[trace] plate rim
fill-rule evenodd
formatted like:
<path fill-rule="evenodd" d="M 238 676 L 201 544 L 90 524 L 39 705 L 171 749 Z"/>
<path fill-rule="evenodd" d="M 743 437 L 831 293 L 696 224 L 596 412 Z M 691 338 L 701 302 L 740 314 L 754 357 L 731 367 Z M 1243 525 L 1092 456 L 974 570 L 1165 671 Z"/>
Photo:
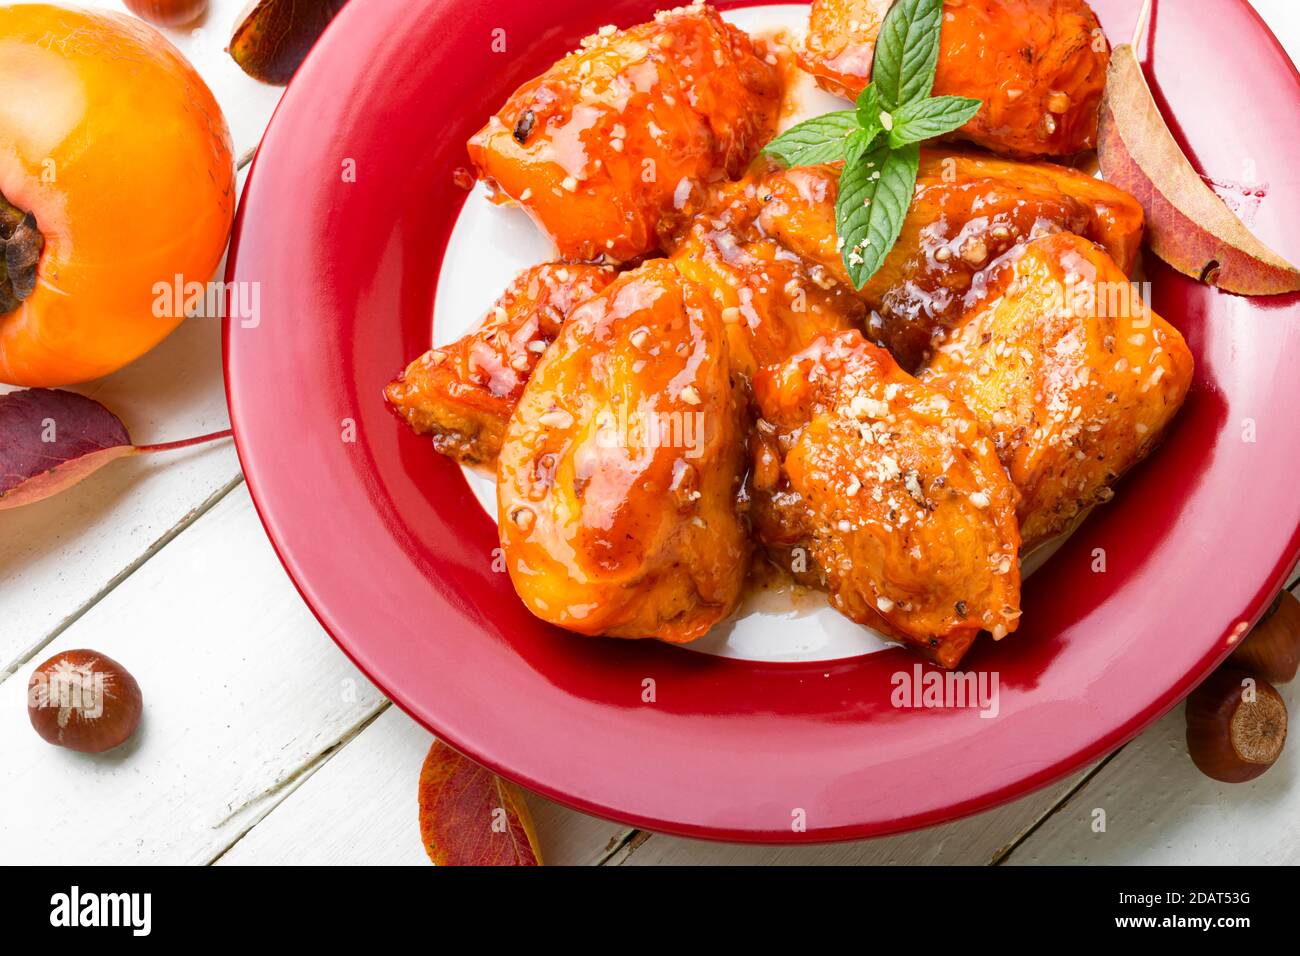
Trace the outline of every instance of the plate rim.
<path fill-rule="evenodd" d="M 907 831 L 957 819 L 996 807 L 1061 779 L 1105 753 L 1116 749 L 1165 714 L 1231 652 L 1231 643 L 1211 649 L 1187 673 L 1124 724 L 1028 776 L 1022 776 L 964 802 L 910 816 L 900 816 L 885 824 L 851 825 L 799 833 L 786 829 L 726 828 L 629 813 L 596 800 L 558 790 L 544 781 L 520 772 L 435 726 L 433 721 L 369 665 L 363 649 L 336 632 L 299 577 L 304 573 L 292 556 L 260 487 L 259 466 L 247 449 L 231 369 L 231 322 L 223 321 L 223 369 L 237 452 L 253 503 L 278 558 L 310 612 L 345 654 L 393 703 L 448 744 L 497 773 L 576 810 L 645 829 L 719 841 L 772 844 L 806 844 L 860 839 Z M 1253 626 L 1300 557 L 1300 527 L 1292 531 L 1288 550 L 1276 559 L 1271 577 L 1238 619 Z M 236 281 L 238 274 L 237 250 L 245 223 L 246 202 L 263 155 L 260 142 L 241 198 L 225 280 Z M 340 44 L 350 22 L 361 17 L 357 3 L 341 13 L 307 62 L 319 59 L 318 52 Z M 292 83 L 274 113 L 265 136 L 270 135 L 282 113 L 292 109 L 296 100 Z M 1245 0 L 1232 0 L 1252 16 L 1279 51 L 1285 51 L 1258 12 Z M 772 662 L 761 665 L 766 668 L 806 669 L 810 662 Z M 718 7 L 767 5 L 733 0 Z M 726 660 L 728 665 L 746 669 L 754 662 Z M 1300 74 L 1292 63 L 1292 73 L 1300 83 Z"/>

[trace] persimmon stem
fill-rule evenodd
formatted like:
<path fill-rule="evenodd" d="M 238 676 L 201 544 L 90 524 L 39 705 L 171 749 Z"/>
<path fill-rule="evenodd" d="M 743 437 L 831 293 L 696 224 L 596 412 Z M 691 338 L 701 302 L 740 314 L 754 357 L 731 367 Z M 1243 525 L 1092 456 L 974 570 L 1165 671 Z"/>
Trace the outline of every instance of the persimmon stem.
<path fill-rule="evenodd" d="M 39 260 L 44 248 L 44 238 L 32 213 L 21 209 L 9 202 L 4 195 L 0 193 L 0 315 L 4 315 L 17 309 L 35 290 Z"/>
<path fill-rule="evenodd" d="M 212 442 L 233 436 L 233 431 L 229 428 L 221 431 L 176 441 L 146 445 L 136 446 L 136 451 L 142 453 L 150 453 L 176 450 Z"/>
<path fill-rule="evenodd" d="M 1135 28 L 1131 45 L 1134 51 L 1135 58 L 1140 52 L 1140 45 L 1145 36 L 1153 4 L 1153 0 L 1144 0 Z"/>

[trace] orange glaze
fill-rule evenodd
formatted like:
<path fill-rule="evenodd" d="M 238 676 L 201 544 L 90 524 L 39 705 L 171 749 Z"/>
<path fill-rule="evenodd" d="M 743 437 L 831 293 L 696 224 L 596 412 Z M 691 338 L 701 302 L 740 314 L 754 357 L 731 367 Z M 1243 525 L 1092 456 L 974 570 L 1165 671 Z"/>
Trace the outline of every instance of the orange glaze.
<path fill-rule="evenodd" d="M 828 589 L 832 606 L 850 618 L 918 646 L 944 667 L 954 667 L 982 629 L 999 638 L 1016 629 L 1019 617 L 1019 535 L 1015 517 L 1017 495 L 985 434 L 966 406 L 904 373 L 885 351 L 867 342 L 857 330 L 821 337 L 782 364 L 762 370 L 753 382 L 760 415 L 751 481 L 753 524 L 773 560 L 793 571 L 801 581 Z"/>
<path fill-rule="evenodd" d="M 1026 550 L 1061 532 L 1088 506 L 1111 498 L 1110 484 L 1150 451 L 1182 403 L 1192 377 L 1193 359 L 1180 333 L 1147 306 L 1106 253 L 1078 235 L 1058 234 L 1022 246 L 991 270 L 987 298 L 962 318 L 918 375 L 922 381 L 963 400 L 992 433 L 999 454 L 1022 497 L 1019 514 Z"/>
<path fill-rule="evenodd" d="M 871 312 L 865 329 L 872 340 L 888 348 L 905 369 L 915 369 L 937 338 L 962 313 L 969 295 L 979 296 L 982 270 L 1004 252 L 1034 236 L 1062 230 L 1083 234 L 1103 244 L 1128 269 L 1136 260 L 1145 221 L 1140 204 L 1120 190 L 1070 169 L 1045 163 L 1021 163 L 954 151 L 925 149 L 922 154 L 915 196 L 898 240 L 879 271 L 858 294 Z M 761 230 L 811 266 L 821 266 L 825 276 L 849 287 L 834 225 L 838 170 L 833 166 L 801 167 L 769 175 L 763 181 L 763 195 L 770 197 L 757 221 Z"/>
<path fill-rule="evenodd" d="M 494 305 L 479 328 L 447 346 L 431 350 L 412 362 L 384 391 L 390 407 L 419 434 L 430 434 L 437 451 L 466 464 L 492 463 L 496 459 L 506 424 L 537 361 L 573 309 L 605 288 L 615 278 L 612 267 L 546 264 L 522 271 Z"/>
<path fill-rule="evenodd" d="M 939 59 L 933 94 L 974 97 L 985 103 L 979 114 L 952 137 L 967 140 L 1002 154 L 1023 157 L 1072 155 L 1096 147 L 1099 106 L 1109 61 L 1109 45 L 1095 15 L 1085 0 L 945 0 Z M 813 0 L 802 63 L 824 89 L 854 99 L 870 81 L 878 32 L 893 0 Z"/>
<path fill-rule="evenodd" d="M 684 642 L 698 638 L 733 611 L 741 595 L 751 550 L 739 504 L 747 426 L 742 393 L 732 377 L 721 317 L 710 296 L 661 258 L 619 277 L 604 291 L 575 310 L 537 366 L 510 420 L 498 462 L 498 515 L 501 543 L 514 587 L 528 608 L 541 619 L 579 633 Z"/>
<path fill-rule="evenodd" d="M 751 158 L 773 135 L 782 98 L 779 68 L 758 55 L 746 34 L 723 22 L 712 7 L 694 6 L 658 13 L 653 21 L 620 32 L 607 27 L 541 76 L 520 87 L 467 146 L 480 175 L 496 190 L 520 204 L 555 242 L 561 259 L 622 263 L 658 249 L 661 231 L 691 216 L 709 182 L 740 175 Z"/>
<path fill-rule="evenodd" d="M 750 378 L 760 366 L 783 360 L 824 332 L 861 326 L 867 310 L 848 285 L 820 263 L 805 261 L 763 230 L 758 220 L 771 198 L 771 176 L 761 173 L 715 188 L 705 210 L 692 221 L 685 235 L 669 241 L 672 263 L 685 276 L 708 289 L 722 313 L 735 369 Z"/>
<path fill-rule="evenodd" d="M 725 323 L 733 370 L 749 378 L 761 366 L 779 362 L 825 332 L 864 326 L 873 340 L 888 347 L 906 368 L 913 368 L 983 287 L 981 271 L 1018 241 L 1058 229 L 1087 233 L 1131 267 L 1142 236 L 1142 209 L 1130 196 L 1076 171 L 1043 163 L 1028 164 L 948 151 L 923 151 L 916 197 L 897 245 L 880 271 L 859 294 L 853 292 L 841 260 L 834 226 L 835 168 L 828 166 L 781 170 L 764 163 L 739 182 L 716 184 L 682 235 L 667 239 L 675 267 L 711 292 Z M 432 433 L 438 450 L 468 464 L 494 460 L 506 422 L 540 352 L 553 337 L 565 315 L 612 280 L 612 272 L 595 267 L 546 265 L 524 272 L 493 309 L 483 329 L 418 359 L 387 390 L 389 402 L 420 433 Z"/>

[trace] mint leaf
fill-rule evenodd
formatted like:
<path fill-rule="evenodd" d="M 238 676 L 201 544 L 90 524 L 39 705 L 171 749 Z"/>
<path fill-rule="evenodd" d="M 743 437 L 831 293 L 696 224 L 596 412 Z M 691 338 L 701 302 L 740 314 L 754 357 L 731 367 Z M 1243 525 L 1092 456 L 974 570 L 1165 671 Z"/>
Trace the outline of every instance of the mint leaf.
<path fill-rule="evenodd" d="M 884 130 L 881 120 L 882 109 L 877 88 L 872 84 L 867 85 L 857 99 L 856 112 L 859 129 L 849 137 L 849 145 L 845 156 L 846 166 L 851 166 L 857 163 L 865 152 L 873 146 L 876 139 Z"/>
<path fill-rule="evenodd" d="M 982 100 L 951 96 L 945 96 L 906 103 L 893 113 L 893 127 L 890 132 L 890 144 L 896 148 L 909 143 L 916 143 L 946 134 L 963 126 L 978 113 L 982 105 Z"/>
<path fill-rule="evenodd" d="M 883 139 L 866 152 L 858 163 L 846 166 L 840 177 L 836 208 L 837 232 L 843 243 L 842 253 L 844 263 L 855 288 L 860 290 L 879 269 L 897 240 L 913 197 L 919 166 L 919 146 L 911 143 L 895 150 Z"/>
<path fill-rule="evenodd" d="M 859 128 L 856 112 L 849 110 L 827 114 L 799 123 L 768 143 L 763 152 L 776 157 L 788 167 L 812 165 L 844 159 L 847 146 L 847 138 Z"/>
<path fill-rule="evenodd" d="M 879 88 L 872 82 L 862 92 L 859 96 L 856 103 L 856 114 L 859 125 L 865 129 L 880 129 L 880 115 L 883 109 L 879 93 Z"/>
<path fill-rule="evenodd" d="M 876 44 L 872 78 L 885 109 L 892 112 L 902 105 L 928 96 L 933 88 L 939 51 L 943 0 L 897 0 L 884 19 Z"/>
<path fill-rule="evenodd" d="M 877 122 L 875 129 L 860 129 L 850 135 L 845 156 L 845 168 L 854 166 L 860 162 L 864 154 L 874 146 L 877 139 L 884 131 Z"/>
<path fill-rule="evenodd" d="M 836 206 L 836 224 L 844 262 L 853 285 L 860 290 L 877 273 L 897 241 L 914 194 L 919 164 L 919 142 L 956 130 L 977 114 L 982 105 L 979 100 L 948 96 L 929 98 L 935 81 L 943 18 L 943 0 L 895 0 L 884 20 L 877 41 L 872 80 L 860 94 L 852 111 L 841 111 L 801 123 L 769 143 L 765 150 L 791 167 L 844 160 Z"/>

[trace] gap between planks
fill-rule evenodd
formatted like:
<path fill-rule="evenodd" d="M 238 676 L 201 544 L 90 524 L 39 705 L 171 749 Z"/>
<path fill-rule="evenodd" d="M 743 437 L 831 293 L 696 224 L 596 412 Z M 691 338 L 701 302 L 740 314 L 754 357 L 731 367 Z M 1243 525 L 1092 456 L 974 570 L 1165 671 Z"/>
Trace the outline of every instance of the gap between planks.
<path fill-rule="evenodd" d="M 1115 758 L 1129 745 L 1130 741 L 1112 750 L 1093 767 L 1051 807 L 1040 815 L 1012 841 L 994 854 L 990 865 L 998 866 L 1003 865 L 1015 851 L 1030 838 L 1052 817 L 1062 810 Z"/>
<path fill-rule="evenodd" d="M 383 715 L 393 704 L 385 699 L 376 709 L 351 728 L 333 744 L 322 751 L 291 774 L 256 796 L 230 814 L 232 817 L 245 807 L 257 801 L 266 801 L 267 805 L 264 812 L 260 814 L 203 865 L 214 866 L 270 814 L 280 807 L 281 803 Z"/>
<path fill-rule="evenodd" d="M 390 701 L 384 703 L 340 737 L 338 741 L 305 763 L 291 775 L 248 802 L 266 801 L 265 810 L 208 861 L 209 865 L 217 863 L 266 819 L 280 808 L 288 797 L 378 720 L 391 706 Z M 1086 772 L 1048 807 L 1040 811 L 1005 845 L 993 851 L 986 865 L 1002 865 L 1018 849 L 1055 816 L 1062 812 L 1129 744 L 1125 744 L 1113 751 Z M 660 835 L 643 829 L 629 829 L 613 837 L 605 847 L 595 853 L 594 865 L 624 865 L 642 847 Z"/>
<path fill-rule="evenodd" d="M 149 560 L 244 481 L 242 471 L 211 494 L 155 540 L 139 555 L 124 567 L 89 598 L 42 637 L 0 670 L 0 684 L 8 679 L 33 660 L 44 649 Z M 257 151 L 257 145 L 244 150 L 235 161 L 236 173 L 242 172 L 252 161 Z"/>
<path fill-rule="evenodd" d="M 0 671 L 0 683 L 6 681 L 34 659 L 45 648 L 59 637 L 115 589 L 129 578 L 167 545 L 204 515 L 244 481 L 242 472 L 214 492 L 183 516 L 178 522 L 168 529 L 94 594 L 40 639 Z"/>

